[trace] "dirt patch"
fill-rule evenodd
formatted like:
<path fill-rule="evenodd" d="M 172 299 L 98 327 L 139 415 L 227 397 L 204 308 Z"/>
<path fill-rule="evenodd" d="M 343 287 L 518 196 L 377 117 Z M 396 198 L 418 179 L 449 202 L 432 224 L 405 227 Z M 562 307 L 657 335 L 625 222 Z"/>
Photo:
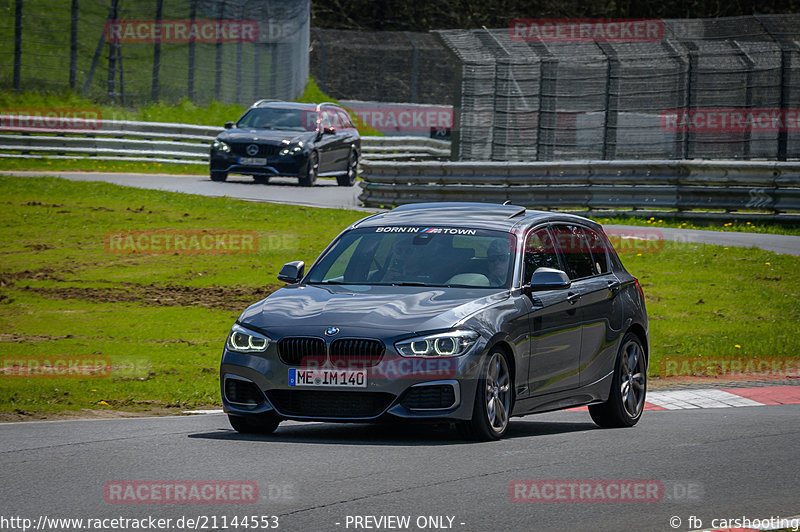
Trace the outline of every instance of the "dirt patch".
<path fill-rule="evenodd" d="M 54 269 L 47 268 L 36 270 L 26 270 L 18 272 L 0 273 L 0 287 L 9 287 L 14 285 L 17 281 L 24 280 L 44 280 L 63 281 L 63 278 L 59 277 Z"/>
<path fill-rule="evenodd" d="M 164 416 L 182 414 L 186 408 L 155 406 L 149 408 L 133 411 L 105 409 L 92 409 L 68 410 L 57 412 L 30 411 L 19 409 L 12 411 L 0 412 L 0 423 L 7 422 L 41 421 L 62 420 L 97 419 L 109 419 Z M 197 408 L 222 408 L 219 406 L 209 406 Z"/>
<path fill-rule="evenodd" d="M 278 287 L 213 286 L 207 287 L 198 287 L 174 285 L 143 285 L 127 283 L 119 286 L 106 288 L 69 286 L 63 287 L 18 287 L 19 289 L 52 299 L 74 299 L 98 303 L 133 303 L 152 306 L 195 306 L 232 311 L 242 311 L 246 306 L 266 297 Z"/>

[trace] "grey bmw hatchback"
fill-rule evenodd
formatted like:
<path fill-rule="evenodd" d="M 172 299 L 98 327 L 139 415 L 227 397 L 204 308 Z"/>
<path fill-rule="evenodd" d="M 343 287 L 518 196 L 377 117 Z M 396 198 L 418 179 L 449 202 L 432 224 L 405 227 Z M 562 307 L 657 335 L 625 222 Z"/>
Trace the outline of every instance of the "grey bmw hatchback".
<path fill-rule="evenodd" d="M 643 293 L 638 280 L 626 271 L 600 225 L 588 219 L 572 215 L 528 210 L 519 206 L 476 203 L 429 203 L 408 205 L 362 219 L 346 228 L 323 252 L 306 273 L 303 261 L 286 263 L 277 277 L 289 285 L 247 308 L 232 327 L 223 350 L 220 373 L 222 401 L 234 430 L 247 433 L 272 433 L 283 419 L 340 422 L 369 422 L 406 419 L 454 423 L 466 438 L 496 441 L 508 431 L 510 417 L 588 405 L 591 417 L 601 427 L 628 427 L 637 424 L 644 407 L 649 350 L 648 323 Z"/>

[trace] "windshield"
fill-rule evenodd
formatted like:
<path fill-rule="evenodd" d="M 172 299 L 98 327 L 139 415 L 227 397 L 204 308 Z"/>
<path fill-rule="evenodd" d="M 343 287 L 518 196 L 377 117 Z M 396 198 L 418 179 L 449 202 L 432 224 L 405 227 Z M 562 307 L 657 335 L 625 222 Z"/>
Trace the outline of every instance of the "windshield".
<path fill-rule="evenodd" d="M 515 239 L 513 235 L 499 231 L 462 228 L 401 227 L 377 227 L 352 230 L 343 235 L 310 271 L 307 282 L 314 284 L 393 285 L 486 288 L 507 288 L 511 284 L 514 259 Z"/>
<path fill-rule="evenodd" d="M 241 128 L 258 128 L 297 131 L 313 131 L 316 127 L 316 112 L 302 109 L 268 108 L 255 108 L 250 110 L 238 121 L 237 126 Z"/>

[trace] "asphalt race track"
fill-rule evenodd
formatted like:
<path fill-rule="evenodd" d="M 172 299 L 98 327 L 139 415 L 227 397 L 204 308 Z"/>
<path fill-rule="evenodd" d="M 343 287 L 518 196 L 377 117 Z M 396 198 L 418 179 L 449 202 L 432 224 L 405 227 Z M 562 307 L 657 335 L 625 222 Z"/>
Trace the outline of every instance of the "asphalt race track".
<path fill-rule="evenodd" d="M 797 459 L 800 405 L 771 406 L 646 412 L 635 429 L 597 429 L 585 411 L 568 411 L 514 419 L 506 440 L 489 443 L 465 443 L 444 426 L 414 425 L 366 425 L 287 422 L 271 436 L 242 436 L 231 430 L 224 414 L 150 418 L 0 424 L 0 467 L 3 479 L 0 491 L 4 516 L 63 518 L 167 518 L 217 516 L 254 515 L 276 515 L 282 530 L 354 530 L 355 516 L 409 516 L 412 531 L 419 517 L 442 516 L 441 523 L 457 530 L 686 530 L 691 515 L 709 525 L 714 518 L 794 516 L 800 513 L 796 484 L 800 469 Z M 258 484 L 258 500 L 248 504 L 122 504 L 104 499 L 105 484 L 132 481 L 248 481 Z M 643 480 L 664 486 L 658 499 L 641 502 L 512 502 L 508 489 L 511 481 L 559 479 Z M 674 529 L 669 522 L 677 516 L 683 524 Z"/>
<path fill-rule="evenodd" d="M 376 209 L 366 209 L 360 206 L 358 199 L 361 187 L 337 187 L 334 179 L 319 179 L 316 186 L 310 188 L 298 187 L 296 179 L 284 178 L 273 178 L 268 185 L 257 184 L 248 176 L 231 175 L 226 182 L 212 182 L 206 175 L 129 174 L 115 173 L 65 172 L 15 172 L 5 171 L 0 174 L 21 175 L 53 175 L 72 180 L 102 181 L 126 186 L 220 197 L 225 196 L 253 201 L 301 205 L 317 207 L 340 208 L 376 212 Z M 783 254 L 800 255 L 800 236 L 708 231 L 683 229 L 658 228 L 665 240 L 712 244 L 724 246 L 755 247 Z M 625 229 L 633 226 L 610 226 L 606 229 Z"/>

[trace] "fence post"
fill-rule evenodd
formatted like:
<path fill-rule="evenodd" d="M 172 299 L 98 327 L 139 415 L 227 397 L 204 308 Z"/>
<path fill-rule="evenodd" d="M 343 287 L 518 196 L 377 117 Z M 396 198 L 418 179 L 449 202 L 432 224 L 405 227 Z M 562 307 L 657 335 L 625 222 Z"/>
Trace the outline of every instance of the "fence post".
<path fill-rule="evenodd" d="M 262 46 L 260 42 L 253 43 L 254 65 L 253 74 L 254 72 L 253 93 L 253 101 L 260 99 L 261 63 L 261 52 Z"/>
<path fill-rule="evenodd" d="M 13 76 L 13 86 L 14 90 L 19 91 L 21 88 L 21 56 L 22 52 L 21 48 L 22 42 L 22 22 L 23 0 L 16 0 L 15 7 L 14 40 L 14 53 Z"/>
<path fill-rule="evenodd" d="M 697 60 L 698 47 L 694 42 L 686 41 L 683 43 L 686 47 L 688 52 L 688 69 L 686 79 L 686 106 L 685 111 L 689 120 L 691 121 L 691 112 L 695 107 L 696 100 L 695 93 L 697 84 L 694 79 L 697 68 Z M 690 152 L 693 156 L 695 133 L 688 128 L 684 133 L 683 159 L 690 159 Z"/>
<path fill-rule="evenodd" d="M 70 89 L 74 89 L 76 85 L 77 65 L 78 40 L 79 0 L 72 0 L 71 5 L 70 43 L 70 56 L 69 79 L 69 85 Z"/>
<path fill-rule="evenodd" d="M 326 52 L 326 45 L 325 41 L 321 32 L 318 28 L 314 27 L 310 29 L 312 29 L 320 43 L 320 64 L 321 62 L 320 73 L 319 87 L 322 92 L 327 92 L 326 79 L 326 67 L 327 63 Z"/>
<path fill-rule="evenodd" d="M 159 98 L 159 79 L 160 71 L 161 49 L 161 41 L 159 37 L 154 44 L 153 69 L 151 93 L 151 99 L 155 102 L 157 102 Z M 163 0 L 156 0 L 156 13 L 155 17 L 156 21 L 156 25 L 160 27 L 163 16 Z"/>
<path fill-rule="evenodd" d="M 677 107 L 685 109 L 688 107 L 689 89 L 688 79 L 690 75 L 689 66 L 689 62 L 683 59 L 683 54 L 667 39 L 662 39 L 661 44 L 672 56 L 681 67 L 678 73 L 677 84 L 678 90 L 683 90 L 682 100 Z M 679 136 L 681 132 L 676 130 L 675 135 L 675 146 L 674 150 L 677 151 L 674 158 L 683 159 L 687 158 L 685 150 L 685 139 L 686 131 L 683 132 L 683 136 Z"/>
<path fill-rule="evenodd" d="M 418 103 L 419 66 L 419 48 L 410 31 L 403 31 L 404 34 L 412 45 L 412 64 L 411 95 L 410 103 Z"/>
<path fill-rule="evenodd" d="M 604 132 L 601 158 L 604 160 L 611 160 L 616 158 L 617 133 L 619 105 L 619 64 L 618 55 L 611 45 L 606 42 L 595 42 L 606 58 L 607 64 L 605 91 Z"/>
<path fill-rule="evenodd" d="M 107 94 L 110 99 L 113 99 L 116 93 L 116 60 L 118 53 L 119 43 L 109 42 L 109 49 L 107 81 Z M 111 8 L 109 18 L 112 20 L 118 20 L 118 0 L 111 0 Z"/>
<path fill-rule="evenodd" d="M 187 92 L 189 100 L 194 102 L 195 98 L 194 84 L 195 78 L 195 65 L 196 43 L 196 38 L 194 33 L 191 34 L 188 45 L 188 64 L 187 87 Z M 196 20 L 197 0 L 190 0 L 190 24 L 193 28 Z"/>
<path fill-rule="evenodd" d="M 236 46 L 236 61 L 235 65 L 236 71 L 235 75 L 236 77 L 235 100 L 236 103 L 241 103 L 242 85 L 242 61 L 243 45 L 240 39 Z"/>
<path fill-rule="evenodd" d="M 215 97 L 218 101 L 221 99 L 222 85 L 222 41 L 217 40 L 215 51 Z M 225 2 L 224 0 L 218 3 L 217 21 L 221 24 L 225 6 Z"/>
<path fill-rule="evenodd" d="M 540 58 L 540 70 L 539 105 L 537 113 L 536 161 L 543 161 L 551 160 L 553 156 L 552 147 L 553 147 L 556 124 L 556 95 L 558 60 L 548 48 L 542 42 L 535 40 L 528 43 Z"/>
<path fill-rule="evenodd" d="M 785 122 L 787 109 L 789 100 L 790 80 L 791 52 L 785 49 L 783 43 L 781 43 L 781 76 L 780 99 L 780 107 L 783 118 L 784 124 L 779 130 L 778 136 L 777 161 L 786 161 L 788 153 L 788 128 Z"/>
<path fill-rule="evenodd" d="M 736 40 L 731 40 L 731 45 L 735 50 L 744 63 L 746 68 L 745 77 L 745 109 L 752 109 L 752 79 L 755 62 L 749 57 L 745 51 Z M 752 126 L 749 122 L 747 128 L 743 135 L 743 159 L 751 159 L 751 138 L 752 132 L 751 128 Z"/>

